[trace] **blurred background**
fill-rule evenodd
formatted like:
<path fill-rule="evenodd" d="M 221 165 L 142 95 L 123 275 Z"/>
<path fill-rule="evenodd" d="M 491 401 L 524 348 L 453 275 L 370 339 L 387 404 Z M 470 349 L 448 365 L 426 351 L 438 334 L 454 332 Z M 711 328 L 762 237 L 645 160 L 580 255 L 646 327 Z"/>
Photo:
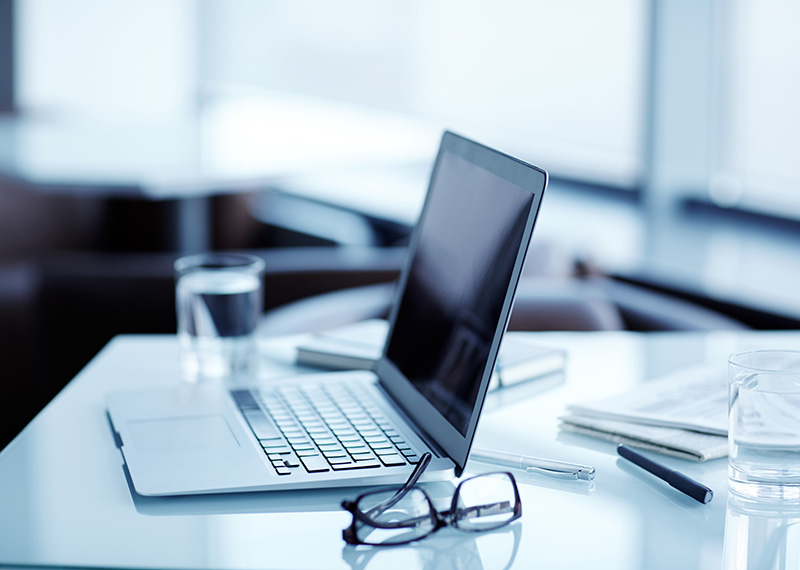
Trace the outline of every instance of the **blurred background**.
<path fill-rule="evenodd" d="M 452 129 L 547 169 L 552 174 L 528 265 L 532 312 L 603 299 L 617 317 L 589 328 L 573 324 L 569 307 L 548 322 L 519 318 L 516 327 L 536 330 L 614 328 L 645 331 L 796 327 L 800 321 L 800 172 L 800 36 L 795 31 L 800 4 L 787 0 L 562 0 L 402 0 L 276 1 L 263 0 L 0 0 L 0 449 L 112 338 L 118 333 L 169 333 L 175 330 L 171 263 L 181 253 L 212 249 L 255 250 L 267 259 L 265 329 L 290 333 L 295 309 L 316 296 L 393 282 L 402 263 L 406 241 L 422 205 L 430 169 L 443 129 Z M 570 283 L 571 304 L 564 304 L 564 282 Z"/>

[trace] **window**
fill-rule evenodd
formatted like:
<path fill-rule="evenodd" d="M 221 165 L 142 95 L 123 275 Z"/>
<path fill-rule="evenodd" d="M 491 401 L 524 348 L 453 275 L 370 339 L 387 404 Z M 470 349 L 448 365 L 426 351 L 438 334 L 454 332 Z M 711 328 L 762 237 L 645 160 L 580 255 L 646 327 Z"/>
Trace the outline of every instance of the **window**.
<path fill-rule="evenodd" d="M 561 3 L 542 0 L 507 0 L 489 1 L 430 0 L 275 2 L 239 0 L 209 3 L 204 26 L 211 53 L 206 69 L 209 85 L 249 84 L 352 102 L 411 115 L 453 129 L 526 156 L 536 156 L 551 172 L 628 187 L 636 183 L 641 166 L 641 145 L 646 3 L 640 0 L 569 0 Z"/>
<path fill-rule="evenodd" d="M 189 112 L 196 101 L 196 42 L 197 26 L 196 3 L 191 0 L 139 0 L 132 2 L 97 0 L 78 0 L 67 2 L 56 0 L 27 0 L 16 3 L 17 71 L 16 99 L 19 107 L 24 110 L 52 115 L 66 112 L 73 115 L 136 121 L 146 119 L 161 121 Z"/>
<path fill-rule="evenodd" d="M 795 26 L 800 19 L 800 4 L 791 0 L 760 2 L 753 0 L 734 0 L 728 4 L 729 12 L 726 17 L 729 26 L 722 64 L 727 72 L 722 99 L 723 110 L 720 141 L 720 160 L 710 189 L 712 198 L 724 205 L 733 205 L 770 214 L 800 218 L 800 171 L 797 167 L 797 158 L 800 154 L 800 39 Z"/>

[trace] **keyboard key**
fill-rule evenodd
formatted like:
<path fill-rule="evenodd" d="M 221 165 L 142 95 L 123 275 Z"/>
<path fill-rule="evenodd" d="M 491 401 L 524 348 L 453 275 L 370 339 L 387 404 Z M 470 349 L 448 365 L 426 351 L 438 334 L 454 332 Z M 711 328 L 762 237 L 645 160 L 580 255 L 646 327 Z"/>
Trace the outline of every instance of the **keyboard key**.
<path fill-rule="evenodd" d="M 281 442 L 285 439 L 281 437 L 275 437 L 273 438 L 260 439 L 259 442 L 262 446 L 262 447 L 266 444 Z"/>
<path fill-rule="evenodd" d="M 300 466 L 300 462 L 296 455 L 292 454 L 283 456 L 283 459 L 286 466 L 290 468 L 295 468 Z"/>
<path fill-rule="evenodd" d="M 262 448 L 268 453 L 280 453 L 284 451 L 287 452 L 289 451 L 289 447 L 286 443 L 281 440 L 268 440 L 261 443 Z"/>
<path fill-rule="evenodd" d="M 400 456 L 400 455 L 397 450 L 391 448 L 389 449 L 374 449 L 374 451 L 378 456 L 391 455 L 396 455 Z"/>
<path fill-rule="evenodd" d="M 303 449 L 301 450 L 295 450 L 297 456 L 301 458 L 305 457 L 320 456 L 320 454 L 318 450 L 314 449 Z"/>
<path fill-rule="evenodd" d="M 348 457 L 344 456 L 338 457 L 334 457 L 326 456 L 327 462 L 334 466 L 352 463 L 354 462 Z"/>
<path fill-rule="evenodd" d="M 357 454 L 351 454 L 352 458 L 356 461 L 363 461 L 375 459 L 375 455 L 371 453 L 361 453 Z"/>
<path fill-rule="evenodd" d="M 364 438 L 364 440 L 371 444 L 374 443 L 388 442 L 388 440 L 385 436 L 381 435 L 364 435 L 362 434 Z"/>
<path fill-rule="evenodd" d="M 290 444 L 303 443 L 310 443 L 309 439 L 307 436 L 297 435 L 293 435 L 291 436 L 287 436 L 286 439 Z"/>
<path fill-rule="evenodd" d="M 397 466 L 406 464 L 405 460 L 399 455 L 379 455 L 378 457 L 383 464 L 387 466 Z"/>
<path fill-rule="evenodd" d="M 232 390 L 231 394 L 239 407 L 243 410 L 248 409 L 258 409 L 259 407 L 255 399 L 252 394 L 249 390 Z"/>
<path fill-rule="evenodd" d="M 327 444 L 338 443 L 336 438 L 329 434 L 325 434 L 323 435 L 312 435 L 312 438 L 316 444 L 320 445 Z"/>
<path fill-rule="evenodd" d="M 353 463 L 332 465 L 333 470 L 337 471 L 342 470 L 355 469 L 368 468 L 372 468 L 381 466 L 381 463 L 376 460 L 371 460 L 369 461 L 361 461 Z"/>
<path fill-rule="evenodd" d="M 287 475 L 291 474 L 291 470 L 289 468 L 285 467 L 275 467 L 276 472 L 280 475 Z"/>
<path fill-rule="evenodd" d="M 348 456 L 346 452 L 341 449 L 337 449 L 339 450 L 324 450 L 322 451 L 323 455 L 327 458 L 340 457 L 346 457 Z"/>
<path fill-rule="evenodd" d="M 249 409 L 241 411 L 245 418 L 258 439 L 267 439 L 281 437 L 281 434 L 268 417 L 259 409 Z"/>
<path fill-rule="evenodd" d="M 305 468 L 309 473 L 329 471 L 330 467 L 328 463 L 320 454 L 316 456 L 310 456 L 306 457 L 300 456 L 300 460 Z"/>

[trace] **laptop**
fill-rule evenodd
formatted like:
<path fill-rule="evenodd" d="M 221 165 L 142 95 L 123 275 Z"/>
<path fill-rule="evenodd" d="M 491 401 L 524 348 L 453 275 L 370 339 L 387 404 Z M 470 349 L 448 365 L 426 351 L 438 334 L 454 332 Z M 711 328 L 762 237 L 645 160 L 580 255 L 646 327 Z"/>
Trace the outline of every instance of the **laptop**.
<path fill-rule="evenodd" d="M 383 353 L 373 370 L 314 373 L 261 382 L 252 386 L 177 385 L 173 388 L 112 393 L 107 396 L 107 412 L 134 488 L 140 495 L 155 496 L 319 488 L 402 483 L 425 452 L 433 455 L 423 480 L 445 480 L 462 475 L 509 316 L 548 176 L 544 170 L 453 133 L 445 132 L 433 167 L 425 203 L 408 248 L 408 257 L 399 281 Z"/>

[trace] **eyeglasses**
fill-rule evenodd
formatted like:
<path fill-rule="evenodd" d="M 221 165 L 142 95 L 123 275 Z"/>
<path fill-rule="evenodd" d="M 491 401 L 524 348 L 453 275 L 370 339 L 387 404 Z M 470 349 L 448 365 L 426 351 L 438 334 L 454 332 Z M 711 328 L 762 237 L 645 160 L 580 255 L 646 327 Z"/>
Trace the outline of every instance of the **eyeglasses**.
<path fill-rule="evenodd" d="M 464 480 L 457 486 L 448 511 L 437 512 L 427 492 L 415 486 L 431 459 L 431 453 L 426 453 L 422 457 L 406 483 L 400 488 L 369 492 L 361 495 L 354 500 L 342 502 L 342 507 L 353 515 L 351 525 L 343 530 L 343 538 L 347 544 L 379 546 L 407 544 L 427 537 L 444 527 L 451 526 L 463 531 L 472 532 L 490 531 L 506 525 L 521 517 L 521 503 L 516 481 L 510 472 L 497 472 L 478 475 Z"/>

